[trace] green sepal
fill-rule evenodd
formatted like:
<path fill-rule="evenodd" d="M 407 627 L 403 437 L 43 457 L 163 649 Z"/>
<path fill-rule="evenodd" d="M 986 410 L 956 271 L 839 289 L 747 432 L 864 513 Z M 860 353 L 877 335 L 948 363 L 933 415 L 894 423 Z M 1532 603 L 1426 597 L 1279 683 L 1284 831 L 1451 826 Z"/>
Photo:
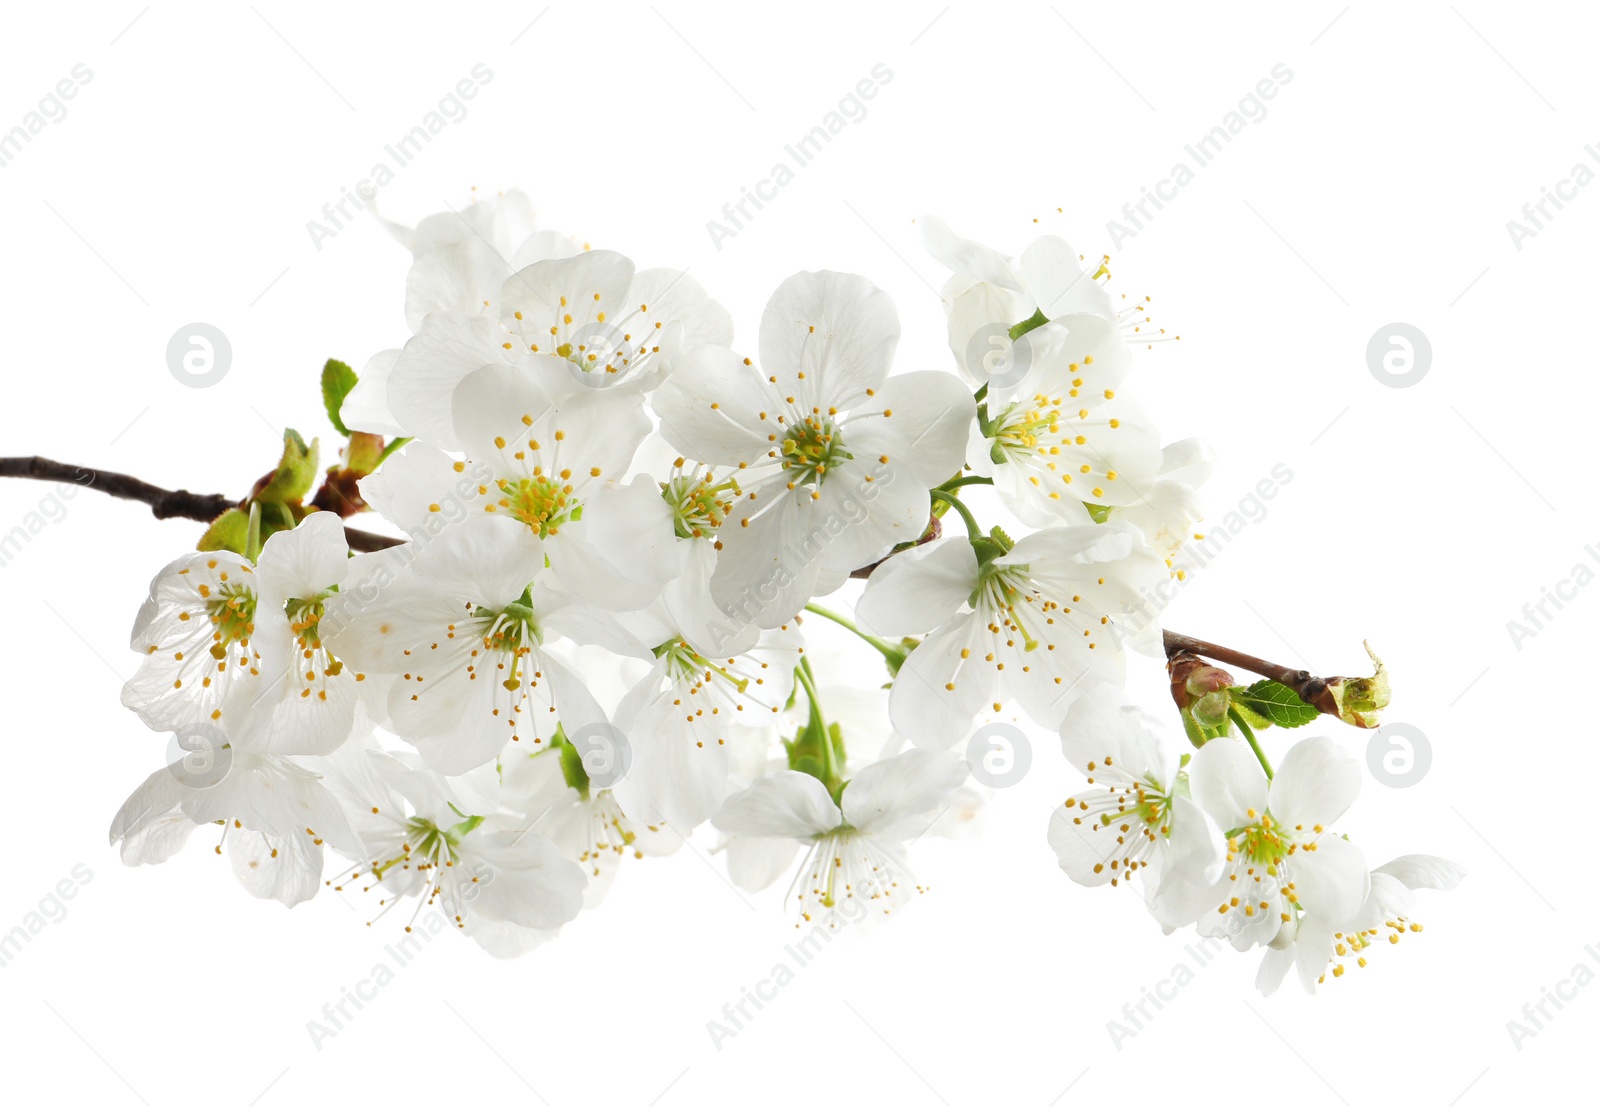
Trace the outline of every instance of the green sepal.
<path fill-rule="evenodd" d="M 315 439 L 308 445 L 295 429 L 285 429 L 284 449 L 276 469 L 254 497 L 259 501 L 298 505 L 317 479 L 319 443 Z"/>
<path fill-rule="evenodd" d="M 243 556 L 247 548 L 250 517 L 245 511 L 235 507 L 225 511 L 210 523 L 197 545 L 198 551 L 229 551 Z"/>
<path fill-rule="evenodd" d="M 550 743 L 551 749 L 558 754 L 564 779 L 567 785 L 577 791 L 581 799 L 588 800 L 590 792 L 590 778 L 584 766 L 582 756 L 567 738 L 563 726 L 558 724 Z"/>

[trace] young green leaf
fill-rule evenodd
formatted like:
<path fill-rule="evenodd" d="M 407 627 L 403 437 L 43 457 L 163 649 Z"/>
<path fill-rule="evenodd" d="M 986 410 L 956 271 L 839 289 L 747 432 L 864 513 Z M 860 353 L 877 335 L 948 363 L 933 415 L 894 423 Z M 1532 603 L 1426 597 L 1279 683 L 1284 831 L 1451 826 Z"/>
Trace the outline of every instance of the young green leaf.
<path fill-rule="evenodd" d="M 322 394 L 325 407 L 332 424 L 342 435 L 350 436 L 350 431 L 343 422 L 341 416 L 342 403 L 358 381 L 358 376 L 348 365 L 336 360 L 329 359 L 322 370 L 321 381 Z"/>
<path fill-rule="evenodd" d="M 1290 688 L 1273 680 L 1261 679 L 1242 691 L 1234 689 L 1233 703 L 1244 711 L 1251 712 L 1279 726 L 1293 728 L 1306 725 L 1316 720 L 1320 714 L 1317 709 L 1306 703 Z"/>

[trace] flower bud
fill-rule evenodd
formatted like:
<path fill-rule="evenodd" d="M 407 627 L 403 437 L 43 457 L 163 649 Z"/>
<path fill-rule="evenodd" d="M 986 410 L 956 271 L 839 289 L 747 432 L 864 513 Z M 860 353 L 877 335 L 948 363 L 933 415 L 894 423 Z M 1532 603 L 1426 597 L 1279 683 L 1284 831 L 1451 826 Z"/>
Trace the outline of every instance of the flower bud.
<path fill-rule="evenodd" d="M 1327 690 L 1317 702 L 1319 710 L 1336 716 L 1348 724 L 1369 729 L 1379 726 L 1378 712 L 1387 707 L 1391 698 L 1391 690 L 1385 666 L 1365 641 L 1364 646 L 1374 665 L 1375 671 L 1371 677 L 1327 677 Z"/>

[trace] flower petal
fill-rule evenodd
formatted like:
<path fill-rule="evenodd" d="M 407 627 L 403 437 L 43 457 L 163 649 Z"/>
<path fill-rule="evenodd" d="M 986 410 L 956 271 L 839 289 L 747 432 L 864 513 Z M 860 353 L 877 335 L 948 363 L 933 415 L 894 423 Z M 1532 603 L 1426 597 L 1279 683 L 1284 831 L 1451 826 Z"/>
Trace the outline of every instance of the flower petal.
<path fill-rule="evenodd" d="M 975 552 L 965 537 L 943 537 L 896 554 L 878 566 L 872 573 L 855 609 L 863 628 L 878 636 L 891 638 L 924 633 L 949 621 L 976 588 L 978 568 Z"/>
<path fill-rule="evenodd" d="M 1269 806 L 1275 818 L 1284 825 L 1309 832 L 1315 827 L 1332 825 L 1349 808 L 1359 793 L 1361 785 L 1361 768 L 1339 743 L 1328 737 L 1305 738 L 1294 745 L 1279 764 L 1269 794 Z"/>
<path fill-rule="evenodd" d="M 843 817 L 821 781 L 808 774 L 791 770 L 784 770 L 759 779 L 748 788 L 729 797 L 712 821 L 719 830 L 736 837 L 776 837 L 807 841 L 840 825 Z"/>
<path fill-rule="evenodd" d="M 1210 739 L 1190 761 L 1188 771 L 1193 800 L 1205 810 L 1223 831 L 1232 830 L 1251 822 L 1248 812 L 1254 811 L 1257 818 L 1266 811 L 1269 784 L 1257 760 L 1244 743 L 1230 736 Z"/>

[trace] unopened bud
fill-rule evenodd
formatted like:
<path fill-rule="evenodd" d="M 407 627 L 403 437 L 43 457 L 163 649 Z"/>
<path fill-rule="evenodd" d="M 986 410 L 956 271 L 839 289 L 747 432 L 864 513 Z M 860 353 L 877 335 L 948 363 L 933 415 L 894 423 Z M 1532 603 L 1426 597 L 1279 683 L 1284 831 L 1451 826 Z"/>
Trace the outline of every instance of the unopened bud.
<path fill-rule="evenodd" d="M 1181 712 L 1186 732 L 1193 744 L 1199 746 L 1209 739 L 1227 732 L 1230 692 L 1235 680 L 1229 672 L 1183 649 L 1171 655 L 1168 660 L 1172 697 Z"/>
<path fill-rule="evenodd" d="M 1374 664 L 1375 672 L 1371 677 L 1327 677 L 1327 690 L 1317 701 L 1318 709 L 1354 726 L 1370 729 L 1380 726 L 1378 712 L 1387 707 L 1391 698 L 1391 690 L 1385 666 L 1365 641 L 1364 646 Z"/>

